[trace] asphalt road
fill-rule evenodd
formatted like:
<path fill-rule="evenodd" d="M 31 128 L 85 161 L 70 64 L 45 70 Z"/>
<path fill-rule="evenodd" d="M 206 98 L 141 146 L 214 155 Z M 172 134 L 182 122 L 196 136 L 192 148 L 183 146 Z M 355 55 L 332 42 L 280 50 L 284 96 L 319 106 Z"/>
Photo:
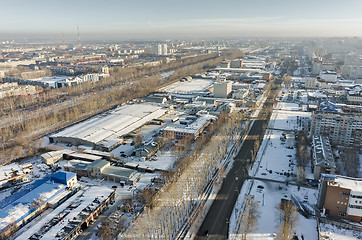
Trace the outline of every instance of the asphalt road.
<path fill-rule="evenodd" d="M 235 158 L 232 168 L 229 172 L 224 180 L 221 188 L 202 224 L 195 239 L 201 240 L 204 239 L 227 239 L 228 237 L 229 220 L 241 188 L 247 177 L 246 159 L 251 159 L 252 155 L 251 153 L 254 147 L 254 143 L 257 138 L 264 135 L 263 126 L 267 124 L 267 119 L 269 119 L 271 114 L 270 110 L 266 110 L 268 107 L 273 105 L 276 91 L 272 90 L 259 115 L 251 129 L 238 154 Z"/>

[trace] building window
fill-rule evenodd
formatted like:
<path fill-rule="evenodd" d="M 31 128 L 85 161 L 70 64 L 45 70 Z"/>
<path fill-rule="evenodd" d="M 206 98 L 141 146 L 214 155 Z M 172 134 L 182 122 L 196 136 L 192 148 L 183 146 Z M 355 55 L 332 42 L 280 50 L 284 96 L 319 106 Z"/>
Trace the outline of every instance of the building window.
<path fill-rule="evenodd" d="M 340 211 L 338 215 L 344 217 L 346 216 L 346 213 L 341 212 Z"/>

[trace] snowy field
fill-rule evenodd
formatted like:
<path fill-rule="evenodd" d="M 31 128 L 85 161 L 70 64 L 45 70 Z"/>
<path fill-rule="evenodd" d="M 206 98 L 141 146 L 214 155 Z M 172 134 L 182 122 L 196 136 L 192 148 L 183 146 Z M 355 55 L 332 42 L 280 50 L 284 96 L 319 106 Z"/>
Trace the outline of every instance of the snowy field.
<path fill-rule="evenodd" d="M 282 135 L 283 131 L 275 130 L 271 130 L 264 138 L 263 143 L 260 148 L 254 164 L 248 173 L 252 176 L 260 177 L 262 178 L 275 180 L 284 181 L 288 179 L 290 180 L 293 178 L 286 176 L 287 173 L 291 174 L 296 172 L 296 167 L 297 161 L 295 157 L 296 151 L 294 147 L 294 134 L 292 139 L 286 138 L 288 139 L 284 142 L 279 139 Z M 289 148 L 293 146 L 293 150 Z"/>
<path fill-rule="evenodd" d="M 301 130 L 302 126 L 301 122 L 298 122 L 298 117 L 307 117 L 311 118 L 311 112 L 293 111 L 288 111 L 281 110 L 277 111 L 273 111 L 273 113 L 271 117 L 271 122 L 270 127 L 275 129 L 292 130 Z"/>
<path fill-rule="evenodd" d="M 189 94 L 194 93 L 203 92 L 209 88 L 210 88 L 214 81 L 215 80 L 209 79 L 194 79 L 190 81 L 181 82 L 177 82 L 160 89 L 160 91 L 162 91 L 170 93 L 176 93 Z"/>
<path fill-rule="evenodd" d="M 316 203 L 317 194 L 317 190 L 302 187 L 298 192 L 297 186 L 289 184 L 287 186 L 285 182 L 294 180 L 294 176 L 297 164 L 295 142 L 295 136 L 290 130 L 298 129 L 301 127 L 297 120 L 297 116 L 304 117 L 310 117 L 311 113 L 302 111 L 298 104 L 292 103 L 279 102 L 272 115 L 269 127 L 265 135 L 254 163 L 249 171 L 249 175 L 257 177 L 259 180 L 249 180 L 244 183 L 230 220 L 230 239 L 240 239 L 240 235 L 235 234 L 236 232 L 239 217 L 244 205 L 245 195 L 251 195 L 258 203 L 258 217 L 256 226 L 247 237 L 247 239 L 275 239 L 279 232 L 280 222 L 280 213 L 278 207 L 280 203 L 281 199 L 290 199 L 293 193 L 301 202 L 303 201 L 313 207 Z M 298 213 L 297 219 L 293 233 L 295 232 L 298 237 L 310 240 L 318 239 L 317 222 L 315 218 L 306 218 L 302 215 Z M 282 141 L 281 137 L 283 133 L 288 135 L 286 140 Z M 310 176 L 310 168 L 306 168 L 306 175 Z"/>
<path fill-rule="evenodd" d="M 230 239 L 240 239 L 239 235 L 235 233 L 235 228 L 237 224 L 236 216 L 237 216 L 243 203 L 242 203 L 245 198 L 245 194 L 253 195 L 258 204 L 258 216 L 256 225 L 252 232 L 247 235 L 247 239 L 254 239 L 273 240 L 278 235 L 280 224 L 280 212 L 278 209 L 281 199 L 290 199 L 292 193 L 300 200 L 310 204 L 311 205 L 315 204 L 317 196 L 317 190 L 302 188 L 298 191 L 297 187 L 295 186 L 269 182 L 269 181 L 250 180 L 245 183 L 242 190 L 231 218 L 230 229 Z M 318 240 L 317 223 L 315 218 L 306 218 L 302 215 L 298 213 L 297 216 L 297 221 L 294 222 L 295 226 L 293 230 L 299 238 L 302 236 L 307 240 Z"/>

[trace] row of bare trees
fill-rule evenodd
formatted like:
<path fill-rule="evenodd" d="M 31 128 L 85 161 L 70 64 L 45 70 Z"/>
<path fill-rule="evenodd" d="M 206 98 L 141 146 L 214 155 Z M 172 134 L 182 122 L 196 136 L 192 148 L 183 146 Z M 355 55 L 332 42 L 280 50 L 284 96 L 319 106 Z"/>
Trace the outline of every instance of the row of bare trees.
<path fill-rule="evenodd" d="M 241 131 L 243 117 L 238 113 L 228 114 L 224 113 L 213 125 L 214 133 L 209 136 L 205 135 L 204 139 L 198 139 L 193 153 L 186 156 L 180 163 L 178 170 L 170 177 L 169 181 L 153 199 L 149 205 L 122 236 L 124 239 L 175 239 L 179 231 L 195 208 L 200 202 L 206 186 L 213 178 L 218 169 L 222 169 L 222 161 L 232 144 L 239 139 L 238 135 Z M 208 132 L 212 132 L 212 129 L 208 130 Z"/>

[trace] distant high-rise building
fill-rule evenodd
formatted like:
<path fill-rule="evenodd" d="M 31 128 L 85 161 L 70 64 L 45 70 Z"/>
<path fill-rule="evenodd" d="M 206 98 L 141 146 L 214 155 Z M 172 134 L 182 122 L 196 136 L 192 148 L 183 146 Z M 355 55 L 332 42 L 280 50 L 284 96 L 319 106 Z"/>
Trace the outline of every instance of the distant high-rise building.
<path fill-rule="evenodd" d="M 167 53 L 167 44 L 159 44 L 158 47 L 157 51 L 158 55 L 167 55 L 168 51 Z"/>

